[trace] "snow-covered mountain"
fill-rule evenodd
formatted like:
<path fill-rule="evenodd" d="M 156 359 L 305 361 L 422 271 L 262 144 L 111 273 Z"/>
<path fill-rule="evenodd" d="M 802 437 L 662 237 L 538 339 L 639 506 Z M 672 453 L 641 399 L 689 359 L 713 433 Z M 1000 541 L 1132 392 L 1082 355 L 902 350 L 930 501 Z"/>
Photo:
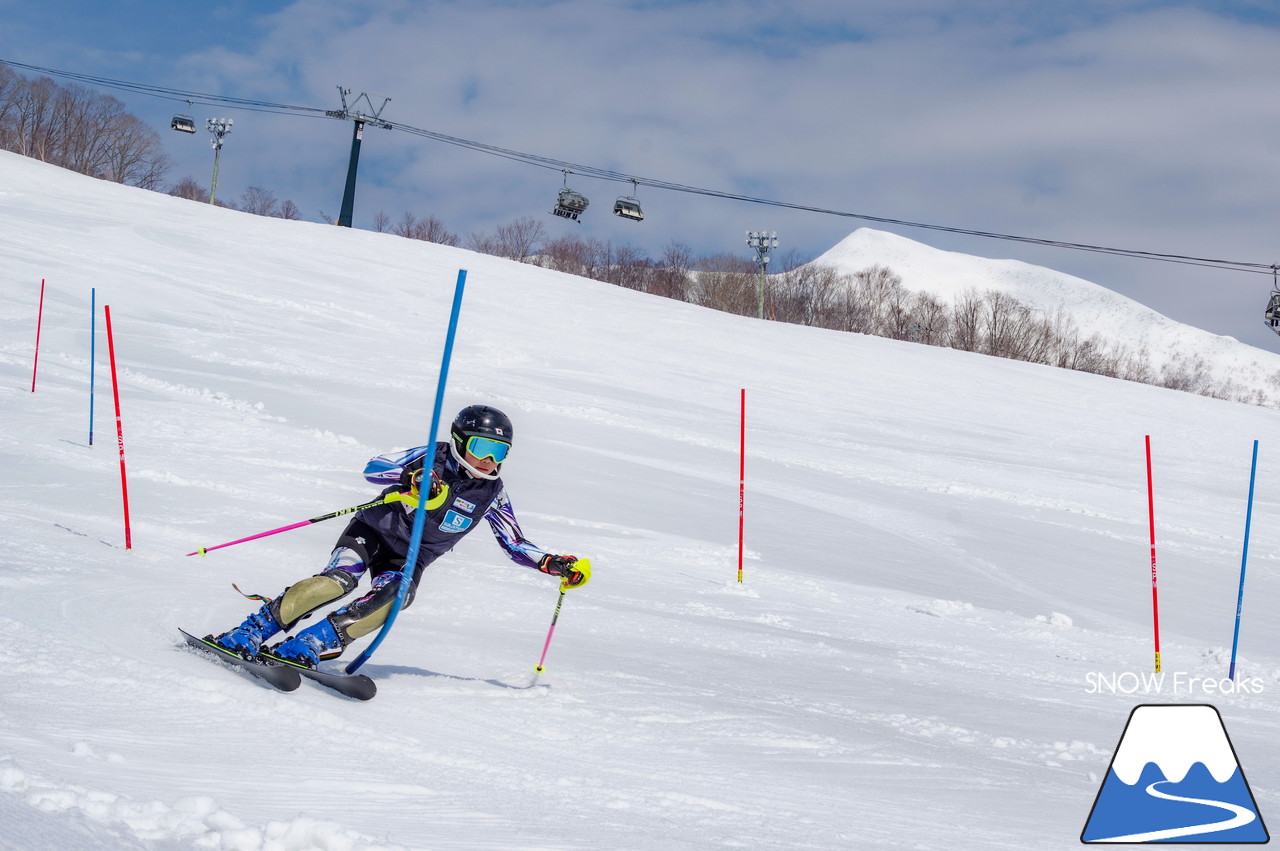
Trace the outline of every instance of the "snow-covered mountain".
<path fill-rule="evenodd" d="M 1144 701 L 1216 704 L 1265 817 L 1280 809 L 1279 630 L 1277 412 L 1027 363 L 735 316 L 452 248 L 315 224 L 265 219 L 84 178 L 10 154 L 0 156 L 0 849 L 125 849 L 980 849 L 1075 848 L 1130 711 Z M 230 587 L 269 595 L 322 568 L 343 521 L 328 521 L 192 558 L 184 553 L 361 503 L 374 493 L 359 474 L 370 455 L 426 442 L 444 328 L 459 268 L 469 271 L 445 412 L 484 400 L 513 416 L 517 439 L 503 474 L 527 536 L 546 548 L 591 557 L 596 577 L 565 600 L 542 677 L 533 676 L 557 597 L 553 580 L 507 562 L 482 528 L 427 572 L 419 595 L 363 670 L 380 683 L 376 699 L 357 704 L 311 685 L 284 695 L 184 649 L 176 629 L 225 630 L 254 606 Z M 1236 685 L 1225 684 L 1235 614 L 1252 440 L 1262 441 Z M 111 306 L 134 547 L 123 548 L 122 497 L 102 306 Z M 1152 438 L 1163 679 L 1149 679 L 1154 639 L 1144 436 Z M 737 584 L 739 391 L 747 389 L 745 583 Z M 31 392 L 40 279 L 47 281 L 36 392 Z M 96 361 L 91 359 L 90 288 L 98 300 Z M 91 374 L 96 374 L 93 446 L 89 446 Z"/>
<path fill-rule="evenodd" d="M 851 273 L 879 264 L 892 270 L 909 290 L 929 293 L 948 305 L 967 292 L 995 291 L 1008 294 L 1026 306 L 1051 317 L 1060 311 L 1074 321 L 1083 339 L 1096 334 L 1108 342 L 1134 352 L 1145 352 L 1155 371 L 1175 358 L 1204 360 L 1216 380 L 1230 380 L 1274 397 L 1280 389 L 1280 353 L 1263 350 L 1171 319 L 1131 299 L 1090 281 L 1021 261 L 983 258 L 939 249 L 887 232 L 861 227 L 813 262 Z"/>

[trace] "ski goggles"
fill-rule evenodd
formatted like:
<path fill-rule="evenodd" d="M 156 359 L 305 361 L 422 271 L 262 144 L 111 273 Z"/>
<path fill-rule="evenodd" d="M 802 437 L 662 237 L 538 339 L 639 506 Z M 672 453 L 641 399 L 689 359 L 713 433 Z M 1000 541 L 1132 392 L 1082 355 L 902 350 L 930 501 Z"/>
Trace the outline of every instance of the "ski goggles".
<path fill-rule="evenodd" d="M 510 443 L 483 436 L 474 435 L 468 437 L 465 447 L 467 453 L 479 460 L 489 458 L 500 465 L 505 459 L 511 447 Z"/>

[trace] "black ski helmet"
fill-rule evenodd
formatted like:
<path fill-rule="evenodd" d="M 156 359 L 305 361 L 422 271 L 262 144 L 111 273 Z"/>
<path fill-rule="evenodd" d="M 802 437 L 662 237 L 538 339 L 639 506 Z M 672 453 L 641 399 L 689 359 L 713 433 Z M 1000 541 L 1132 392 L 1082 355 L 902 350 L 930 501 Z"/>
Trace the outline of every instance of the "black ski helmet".
<path fill-rule="evenodd" d="M 476 436 L 487 437 L 510 444 L 513 440 L 513 427 L 510 419 L 501 410 L 485 405 L 471 405 L 459 412 L 451 425 L 451 453 L 461 466 L 475 476 L 492 479 L 498 478 L 501 465 L 491 474 L 483 474 L 465 461 L 466 447 L 469 438 Z"/>

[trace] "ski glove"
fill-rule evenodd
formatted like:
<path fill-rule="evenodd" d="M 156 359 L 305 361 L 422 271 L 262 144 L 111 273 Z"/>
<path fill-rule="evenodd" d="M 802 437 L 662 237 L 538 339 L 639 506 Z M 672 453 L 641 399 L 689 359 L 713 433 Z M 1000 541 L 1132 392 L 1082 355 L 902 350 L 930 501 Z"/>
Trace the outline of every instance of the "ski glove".
<path fill-rule="evenodd" d="M 586 584 L 589 580 L 591 573 L 589 561 L 570 555 L 549 555 L 543 557 L 539 564 L 539 569 L 548 574 L 563 577 L 562 588 L 576 588 Z"/>
<path fill-rule="evenodd" d="M 419 502 L 419 497 L 424 470 L 420 468 L 411 472 L 407 470 L 401 475 L 401 486 L 408 488 L 408 492 L 401 495 L 398 501 L 406 503 L 410 507 L 416 508 Z M 427 510 L 433 510 L 443 504 L 448 499 L 449 489 L 436 472 L 431 470 L 426 506 Z"/>

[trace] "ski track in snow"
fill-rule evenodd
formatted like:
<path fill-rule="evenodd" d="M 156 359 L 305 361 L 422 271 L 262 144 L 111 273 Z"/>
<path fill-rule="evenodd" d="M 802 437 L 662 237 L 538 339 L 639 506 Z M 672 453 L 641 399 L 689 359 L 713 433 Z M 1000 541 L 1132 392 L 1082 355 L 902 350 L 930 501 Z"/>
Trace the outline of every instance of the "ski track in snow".
<path fill-rule="evenodd" d="M 245 849 L 1009 849 L 1074 847 L 1126 716 L 1146 695 L 1088 693 L 1087 673 L 1149 670 L 1152 655 L 1143 435 L 1154 435 L 1163 651 L 1168 668 L 1221 679 L 1235 605 L 1250 440 L 1263 442 L 1239 668 L 1265 691 L 1216 697 L 1262 808 L 1276 803 L 1280 627 L 1264 616 L 1280 597 L 1275 499 L 1266 486 L 1276 412 L 968 354 L 734 317 L 447 247 L 243 215 L 79 177 L 0 153 L 8 194 L 0 213 L 0 464 L 0 848 Z M 228 628 L 253 606 L 229 587 L 269 594 L 322 567 L 342 521 L 316 525 L 189 559 L 183 553 L 366 501 L 373 492 L 358 475 L 369 456 L 425 442 L 442 324 L 458 268 L 470 274 L 445 412 L 484 399 L 514 416 L 518 450 L 503 473 L 527 535 L 545 548 L 592 557 L 596 577 L 567 597 L 542 676 L 533 673 L 556 599 L 554 582 L 506 562 L 483 528 L 430 570 L 416 601 L 363 671 L 379 682 L 378 697 L 360 704 L 308 683 L 286 695 L 181 647 L 177 626 L 199 634 Z M 123 549 L 119 468 L 103 326 L 99 324 L 94 447 L 88 447 L 88 286 L 115 321 L 135 547 Z M 736 583 L 738 388 L 748 387 L 745 579 Z M 29 393 L 34 289 L 48 279 L 38 393 Z M 342 268 L 352 255 L 371 259 L 358 287 Z M 816 443 L 802 441 L 801 413 L 823 424 Z M 574 328 L 569 344 L 529 329 Z"/>

